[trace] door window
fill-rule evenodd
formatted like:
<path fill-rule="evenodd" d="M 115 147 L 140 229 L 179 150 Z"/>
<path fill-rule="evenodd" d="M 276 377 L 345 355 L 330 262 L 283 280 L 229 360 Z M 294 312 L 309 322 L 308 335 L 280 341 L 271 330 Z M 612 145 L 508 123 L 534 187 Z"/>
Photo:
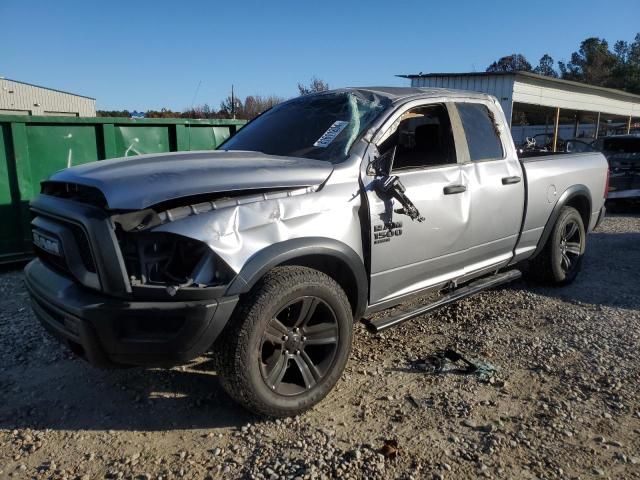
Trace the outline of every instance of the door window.
<path fill-rule="evenodd" d="M 477 161 L 504 158 L 504 151 L 495 119 L 492 112 L 483 104 L 477 103 L 458 103 L 457 107 L 464 130 L 468 146 L 470 161 Z"/>
<path fill-rule="evenodd" d="M 378 150 L 383 155 L 396 146 L 396 152 L 393 167 L 393 171 L 421 168 L 449 164 L 453 164 L 457 162 L 453 135 L 450 121 L 446 106 L 442 104 L 437 104 L 411 109 L 399 117 L 385 134 Z"/>

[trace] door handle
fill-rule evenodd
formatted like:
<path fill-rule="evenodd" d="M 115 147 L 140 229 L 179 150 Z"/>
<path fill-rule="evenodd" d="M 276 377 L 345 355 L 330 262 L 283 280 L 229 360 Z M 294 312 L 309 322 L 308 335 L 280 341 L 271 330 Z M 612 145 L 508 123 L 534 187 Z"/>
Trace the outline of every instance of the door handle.
<path fill-rule="evenodd" d="M 448 195 L 462 193 L 466 191 L 466 186 L 462 185 L 451 185 L 443 188 L 444 195 Z"/>
<path fill-rule="evenodd" d="M 508 177 L 503 177 L 502 180 L 502 184 L 505 185 L 515 184 L 520 182 L 521 181 L 521 177 L 519 176 L 512 176 Z"/>

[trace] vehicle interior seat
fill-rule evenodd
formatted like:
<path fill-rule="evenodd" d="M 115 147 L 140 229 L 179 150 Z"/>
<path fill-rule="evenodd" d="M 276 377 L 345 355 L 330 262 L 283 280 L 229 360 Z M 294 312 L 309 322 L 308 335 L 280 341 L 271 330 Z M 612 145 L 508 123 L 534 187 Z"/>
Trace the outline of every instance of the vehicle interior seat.
<path fill-rule="evenodd" d="M 442 146 L 441 137 L 441 129 L 439 124 L 422 124 L 415 128 L 413 139 L 415 144 L 411 147 L 401 145 L 394 162 L 394 168 L 401 169 L 438 165 L 446 162 L 446 153 Z"/>
<path fill-rule="evenodd" d="M 423 124 L 415 128 L 415 139 L 416 151 L 421 153 L 423 157 L 423 163 L 428 166 L 446 163 L 446 157 L 442 142 L 441 128 L 440 124 Z"/>

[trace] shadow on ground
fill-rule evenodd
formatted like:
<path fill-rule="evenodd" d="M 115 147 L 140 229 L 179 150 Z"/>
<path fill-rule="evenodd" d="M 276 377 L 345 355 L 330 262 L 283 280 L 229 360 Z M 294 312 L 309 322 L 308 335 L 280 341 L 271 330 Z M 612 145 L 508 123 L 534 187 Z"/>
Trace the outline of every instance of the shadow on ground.
<path fill-rule="evenodd" d="M 0 380 L 0 386 L 4 392 L 4 401 L 0 403 L 0 428 L 8 429 L 23 428 L 65 430 L 131 430 L 154 431 L 186 429 L 236 427 L 260 420 L 237 406 L 222 389 L 218 377 L 210 371 L 206 361 L 200 364 L 170 369 L 155 369 L 97 370 L 79 359 L 70 357 L 47 365 L 27 365 L 23 368 L 13 369 L 16 374 Z"/>
<path fill-rule="evenodd" d="M 564 300 L 585 303 L 632 309 L 640 309 L 640 299 L 637 294 L 638 278 L 640 274 L 634 266 L 640 261 L 640 233 L 603 233 L 595 231 L 588 236 L 587 251 L 585 255 L 581 272 L 575 282 L 570 285 L 561 287 L 548 287 L 532 286 L 534 291 L 544 295 Z M 607 283 L 608 289 L 603 289 L 603 282 Z M 611 287 L 615 287 L 614 294 L 611 294 Z"/>

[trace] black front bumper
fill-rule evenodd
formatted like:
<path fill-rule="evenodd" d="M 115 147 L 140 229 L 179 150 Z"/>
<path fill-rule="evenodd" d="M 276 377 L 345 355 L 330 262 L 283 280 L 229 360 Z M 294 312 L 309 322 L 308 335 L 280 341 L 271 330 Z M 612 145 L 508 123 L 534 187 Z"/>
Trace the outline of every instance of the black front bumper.
<path fill-rule="evenodd" d="M 238 296 L 207 300 L 171 302 L 167 301 L 149 302 L 128 301 L 103 295 L 81 286 L 68 277 L 57 272 L 37 259 L 29 263 L 25 269 L 26 284 L 31 296 L 33 310 L 46 329 L 65 343 L 75 352 L 96 366 L 113 367 L 125 365 L 166 366 L 183 363 L 199 356 L 210 348 L 228 321 L 238 301 Z"/>

